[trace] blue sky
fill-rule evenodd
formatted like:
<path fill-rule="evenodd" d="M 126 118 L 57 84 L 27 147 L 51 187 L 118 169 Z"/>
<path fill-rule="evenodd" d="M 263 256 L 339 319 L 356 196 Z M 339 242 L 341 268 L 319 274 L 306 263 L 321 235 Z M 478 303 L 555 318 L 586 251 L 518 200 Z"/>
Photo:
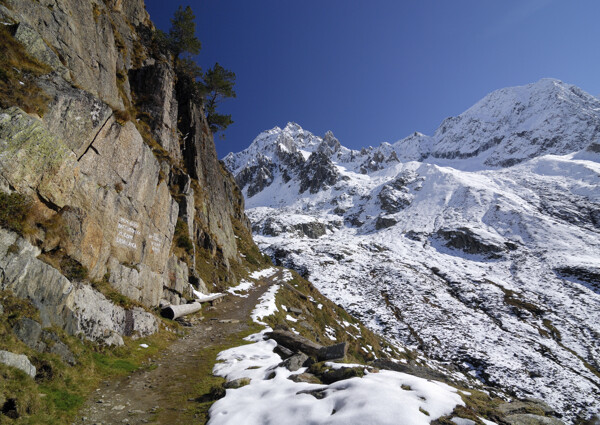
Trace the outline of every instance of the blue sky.
<path fill-rule="evenodd" d="M 294 121 L 315 134 L 322 135 L 330 129 L 346 147 L 356 148 L 399 140 L 416 130 L 431 135 L 444 118 L 459 114 L 494 89 L 533 82 L 545 77 L 553 77 L 578 86 L 594 95 L 600 95 L 600 1 L 594 0 L 375 0 L 367 1 L 345 0 L 211 0 L 176 2 L 146 0 L 147 9 L 156 25 L 165 31 L 171 26 L 169 21 L 179 4 L 191 6 L 196 16 L 197 34 L 203 45 L 197 62 L 205 69 L 217 62 L 236 73 L 237 98 L 225 101 L 220 111 L 231 114 L 235 123 L 225 131 L 225 140 L 215 139 L 220 158 L 230 151 L 243 150 L 262 131 Z"/>

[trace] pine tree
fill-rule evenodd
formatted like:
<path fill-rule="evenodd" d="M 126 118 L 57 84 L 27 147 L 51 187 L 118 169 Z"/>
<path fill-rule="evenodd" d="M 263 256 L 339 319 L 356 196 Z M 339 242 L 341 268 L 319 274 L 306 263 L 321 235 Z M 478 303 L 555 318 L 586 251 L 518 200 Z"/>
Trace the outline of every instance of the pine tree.
<path fill-rule="evenodd" d="M 195 34 L 195 16 L 189 5 L 184 10 L 182 6 L 180 6 L 171 20 L 171 26 L 168 37 L 168 41 L 170 49 L 173 53 L 176 61 L 179 59 L 180 55 L 187 53 L 191 55 L 194 55 L 198 54 L 201 48 L 201 43 Z"/>
<path fill-rule="evenodd" d="M 203 76 L 203 81 L 199 83 L 199 89 L 205 100 L 205 105 L 207 118 L 211 131 L 215 133 L 223 130 L 233 123 L 230 115 L 219 114 L 216 110 L 218 104 L 227 98 L 235 98 L 236 94 L 233 88 L 236 78 L 235 73 L 222 67 L 219 63 L 215 63 L 214 67 L 205 72 Z"/>

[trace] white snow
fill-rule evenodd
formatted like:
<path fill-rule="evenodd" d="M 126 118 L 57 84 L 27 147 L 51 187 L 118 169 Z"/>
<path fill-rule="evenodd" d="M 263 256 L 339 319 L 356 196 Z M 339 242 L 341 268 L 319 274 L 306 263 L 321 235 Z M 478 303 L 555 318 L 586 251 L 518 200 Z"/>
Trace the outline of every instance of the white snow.
<path fill-rule="evenodd" d="M 281 144 L 287 153 L 299 151 L 304 158 L 322 147 L 325 140 L 291 124 L 262 133 L 246 151 L 225 157 L 226 164 L 235 174 L 257 161 L 260 155 L 274 164 L 273 183 L 246 201 L 247 213 L 258 233 L 254 237 L 261 248 L 284 264 L 306 274 L 322 293 L 347 309 L 371 328 L 415 349 L 421 340 L 428 356 L 450 359 L 476 376 L 521 395 L 541 398 L 568 418 L 600 410 L 600 378 L 592 373 L 582 360 L 598 368 L 600 345 L 600 288 L 593 278 L 586 281 L 562 271 L 583 269 L 600 274 L 600 156 L 593 144 L 600 144 L 600 101 L 575 87 L 555 80 L 546 79 L 526 86 L 503 89 L 490 94 L 461 115 L 445 120 L 432 137 L 416 133 L 395 143 L 354 152 L 342 146 L 328 153 L 329 160 L 344 179 L 315 193 L 301 192 L 298 173 L 280 160 Z M 460 249 L 443 234 L 463 230 L 474 242 L 497 252 L 493 255 Z M 297 228 L 313 223 L 327 227 L 326 233 L 314 240 L 300 233 Z M 285 183 L 280 170 L 286 170 L 292 179 Z M 393 220 L 389 226 L 381 226 L 381 219 Z"/>
<path fill-rule="evenodd" d="M 210 411 L 210 425 L 231 424 L 259 425 L 271 423 L 299 424 L 351 424 L 368 423 L 382 425 L 390 424 L 424 425 L 441 416 L 451 413 L 457 405 L 464 405 L 456 390 L 445 384 L 397 372 L 383 370 L 377 373 L 370 373 L 361 378 L 354 378 L 327 385 L 297 383 L 287 379 L 293 373 L 278 365 L 281 361 L 280 357 L 272 352 L 276 345 L 274 340 L 263 340 L 264 333 L 272 329 L 268 328 L 246 339 L 255 343 L 234 348 L 221 352 L 218 356 L 219 363 L 214 366 L 213 374 L 229 379 L 250 378 L 250 384 L 237 389 L 227 389 L 225 397 L 214 403 Z M 319 389 L 325 393 L 321 400 L 305 392 Z M 354 365 L 326 363 L 334 368 L 359 366 Z M 274 378 L 265 379 L 274 373 Z"/>
<path fill-rule="evenodd" d="M 253 272 L 249 277 L 256 280 L 267 277 L 271 276 L 277 272 L 277 268 L 266 268 L 268 269 L 264 269 L 257 271 Z"/>
<path fill-rule="evenodd" d="M 240 297 L 244 297 L 244 298 L 248 296 L 248 294 L 242 294 L 245 292 L 249 291 L 254 285 L 254 283 L 250 281 L 244 279 L 243 278 L 237 286 L 228 288 L 227 291 L 232 294 Z"/>
<path fill-rule="evenodd" d="M 259 299 L 259 303 L 252 313 L 251 318 L 256 322 L 260 324 L 267 325 L 260 319 L 271 315 L 278 311 L 275 298 L 276 294 L 280 287 L 279 285 L 272 285 Z"/>

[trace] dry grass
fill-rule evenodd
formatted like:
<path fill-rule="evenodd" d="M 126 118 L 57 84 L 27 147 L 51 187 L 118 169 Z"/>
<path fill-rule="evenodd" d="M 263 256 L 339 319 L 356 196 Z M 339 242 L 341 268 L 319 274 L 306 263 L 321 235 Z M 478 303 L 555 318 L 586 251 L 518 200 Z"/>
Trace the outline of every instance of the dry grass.
<path fill-rule="evenodd" d="M 19 418 L 14 420 L 0 414 L 0 423 L 21 424 L 62 424 L 71 423 L 76 413 L 93 390 L 98 387 L 100 381 L 128 374 L 137 369 L 150 366 L 148 358 L 154 358 L 170 344 L 177 337 L 172 333 L 163 331 L 151 336 L 135 340 L 125 337 L 125 347 L 105 347 L 90 343 L 69 335 L 57 328 L 48 329 L 58 336 L 74 355 L 77 361 L 76 366 L 70 366 L 64 363 L 58 355 L 34 351 L 16 338 L 11 329 L 17 321 L 24 317 L 39 321 L 39 313 L 30 302 L 16 297 L 9 291 L 0 291 L 0 301 L 4 308 L 4 314 L 0 315 L 0 348 L 14 353 L 25 354 L 40 372 L 34 379 L 15 369 L 0 364 L 0 408 L 8 398 L 14 400 Z M 138 349 L 140 343 L 148 344 L 149 348 L 142 350 Z M 178 326 L 169 320 L 168 326 L 172 328 Z"/>
<path fill-rule="evenodd" d="M 12 106 L 17 106 L 29 113 L 34 113 L 41 116 L 45 112 L 49 98 L 35 83 L 36 78 L 51 71 L 50 67 L 37 61 L 28 54 L 23 45 L 13 37 L 9 26 L 0 25 L 0 107 L 5 108 Z"/>

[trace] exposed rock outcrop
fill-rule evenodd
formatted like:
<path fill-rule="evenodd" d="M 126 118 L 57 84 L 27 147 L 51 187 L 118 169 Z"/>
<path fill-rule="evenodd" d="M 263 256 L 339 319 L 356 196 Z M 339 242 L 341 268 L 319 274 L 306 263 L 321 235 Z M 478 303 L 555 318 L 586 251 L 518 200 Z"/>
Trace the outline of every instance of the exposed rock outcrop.
<path fill-rule="evenodd" d="M 124 310 L 95 290 L 89 283 L 103 281 L 125 296 L 150 308 L 164 301 L 176 305 L 193 297 L 190 283 L 199 291 L 208 292 L 213 286 L 237 283 L 233 265 L 242 261 L 235 232 L 249 238 L 250 226 L 244 214 L 243 198 L 233 178 L 218 160 L 214 144 L 200 101 L 185 88 L 185 78 L 179 78 L 171 57 L 152 42 L 154 29 L 141 0 L 119 0 L 82 2 L 73 0 L 40 1 L 5 0 L 0 7 L 0 18 L 7 24 L 15 43 L 22 43 L 29 55 L 53 70 L 35 81 L 49 101 L 42 116 L 30 115 L 16 105 L 0 111 L 0 191 L 24 193 L 31 201 L 26 239 L 0 228 L 0 287 L 12 290 L 17 296 L 30 299 L 40 311 L 43 327 L 54 325 L 96 341 L 120 344 L 124 335 L 144 335 L 158 330 L 156 320 L 142 309 Z M 66 277 L 59 265 L 64 258 L 81 267 L 82 277 Z"/>
<path fill-rule="evenodd" d="M 15 354 L 4 350 L 0 350 L 0 363 L 4 364 L 8 366 L 14 367 L 21 370 L 31 377 L 35 377 L 36 373 L 36 368 L 32 365 L 27 356 L 20 354 Z"/>

